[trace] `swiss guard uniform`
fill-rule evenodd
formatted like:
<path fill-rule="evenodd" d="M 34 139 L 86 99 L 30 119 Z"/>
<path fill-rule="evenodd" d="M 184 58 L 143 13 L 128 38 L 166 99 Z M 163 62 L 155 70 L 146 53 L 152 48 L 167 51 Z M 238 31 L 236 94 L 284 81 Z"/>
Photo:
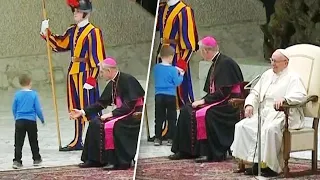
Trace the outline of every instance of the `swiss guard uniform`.
<path fill-rule="evenodd" d="M 82 22 L 70 26 L 63 35 L 57 35 L 48 31 L 50 44 L 53 51 L 58 52 L 70 51 L 71 58 L 67 76 L 67 102 L 69 112 L 73 109 L 82 109 L 91 104 L 95 103 L 99 97 L 99 88 L 97 80 L 99 72 L 98 64 L 106 58 L 104 49 L 104 45 L 101 30 L 92 24 L 85 18 L 92 10 L 92 4 L 90 0 L 67 0 L 68 4 L 71 8 L 72 12 L 76 10 L 84 13 Z M 59 150 L 63 151 L 82 150 L 83 146 L 82 140 L 82 136 L 86 120 L 87 122 L 87 117 L 82 117 L 75 121 L 75 130 L 74 139 L 66 146 Z M 93 118 L 99 114 L 95 114 L 89 118 Z M 92 81 L 95 82 L 95 86 L 92 86 Z M 90 81 L 91 83 L 85 83 Z"/>
<path fill-rule="evenodd" d="M 190 103 L 194 101 L 194 99 L 189 61 L 194 51 L 198 50 L 198 35 L 194 17 L 194 13 L 192 8 L 183 2 L 179 0 L 168 0 L 160 3 L 158 12 L 157 23 L 157 28 L 160 32 L 160 42 L 159 49 L 164 44 L 170 44 L 176 51 L 173 61 L 172 65 L 177 65 L 177 62 L 182 60 L 187 62 L 187 66 L 183 81 L 181 85 L 177 89 L 177 106 L 179 108 L 185 104 Z M 163 132 L 163 137 L 167 133 L 167 129 L 165 124 Z M 157 57 L 156 63 L 160 63 L 161 59 Z"/>

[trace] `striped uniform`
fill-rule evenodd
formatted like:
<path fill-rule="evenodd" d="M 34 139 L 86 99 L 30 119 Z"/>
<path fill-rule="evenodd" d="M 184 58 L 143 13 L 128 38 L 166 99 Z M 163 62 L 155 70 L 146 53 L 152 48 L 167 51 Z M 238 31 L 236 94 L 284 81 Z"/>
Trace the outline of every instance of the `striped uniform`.
<path fill-rule="evenodd" d="M 98 64 L 105 59 L 104 43 L 103 42 L 102 33 L 100 29 L 95 27 L 90 23 L 83 27 L 79 27 L 76 25 L 71 25 L 63 35 L 55 35 L 49 32 L 49 39 L 52 50 L 58 52 L 71 51 L 71 59 L 68 71 L 67 86 L 67 94 L 68 110 L 77 109 L 82 109 L 87 106 L 94 103 L 98 100 L 99 96 L 99 89 L 98 85 L 94 88 L 90 90 L 82 89 L 85 83 L 87 78 L 91 76 L 97 79 L 98 74 L 99 70 Z M 75 120 L 75 135 L 73 141 L 67 146 L 71 147 L 80 148 L 83 146 L 82 141 L 82 135 L 85 123 L 84 122 L 88 119 L 85 117 L 80 118 L 82 119 Z"/>
<path fill-rule="evenodd" d="M 198 46 L 198 36 L 194 16 L 193 9 L 181 1 L 174 6 L 169 6 L 165 3 L 160 3 L 157 21 L 157 28 L 160 32 L 161 44 L 169 44 L 175 49 L 176 53 L 173 60 L 173 65 L 175 65 L 178 59 L 182 58 L 184 60 L 188 62 L 188 68 L 181 86 L 178 87 L 177 92 L 177 107 L 181 108 L 180 107 L 185 104 L 194 101 L 194 97 L 192 87 L 191 74 L 190 70 L 189 61 L 193 52 L 197 50 Z M 161 62 L 161 59 L 157 59 L 157 63 Z"/>

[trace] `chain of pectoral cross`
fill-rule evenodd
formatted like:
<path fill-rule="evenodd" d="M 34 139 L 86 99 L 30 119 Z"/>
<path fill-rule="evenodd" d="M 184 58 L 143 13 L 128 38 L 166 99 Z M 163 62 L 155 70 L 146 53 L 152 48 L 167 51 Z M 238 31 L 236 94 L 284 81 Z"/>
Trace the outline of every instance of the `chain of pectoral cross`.
<path fill-rule="evenodd" d="M 216 64 L 220 55 L 220 53 L 218 53 L 214 59 L 216 59 L 215 62 L 212 63 L 214 63 L 213 66 L 212 70 L 210 74 L 210 80 L 209 89 L 210 93 L 213 93 L 215 89 L 214 82 L 213 74 L 215 69 Z"/>
<path fill-rule="evenodd" d="M 116 106 L 116 102 L 117 90 L 116 92 L 117 88 L 118 82 L 120 76 L 120 72 L 117 73 L 119 73 L 115 79 L 115 80 L 112 85 L 112 101 L 111 105 L 114 107 L 115 104 Z"/>

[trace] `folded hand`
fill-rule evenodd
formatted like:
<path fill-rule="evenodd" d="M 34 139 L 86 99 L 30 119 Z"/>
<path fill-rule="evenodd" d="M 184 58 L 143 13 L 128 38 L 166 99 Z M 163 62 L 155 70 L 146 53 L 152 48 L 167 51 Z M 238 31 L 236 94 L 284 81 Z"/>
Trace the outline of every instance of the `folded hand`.
<path fill-rule="evenodd" d="M 199 106 L 204 104 L 204 100 L 197 100 L 199 101 L 195 101 L 192 103 L 192 107 L 195 108 Z"/>
<path fill-rule="evenodd" d="M 104 121 L 112 117 L 113 116 L 112 113 L 106 113 L 108 114 L 104 114 L 99 118 L 103 121 Z"/>

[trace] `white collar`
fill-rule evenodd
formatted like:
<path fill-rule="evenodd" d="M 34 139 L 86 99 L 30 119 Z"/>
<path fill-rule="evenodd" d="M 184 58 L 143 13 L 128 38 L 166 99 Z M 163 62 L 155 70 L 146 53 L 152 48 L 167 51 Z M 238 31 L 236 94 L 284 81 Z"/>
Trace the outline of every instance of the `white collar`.
<path fill-rule="evenodd" d="M 114 81 L 115 81 L 115 79 L 119 73 L 119 70 L 111 80 Z"/>
<path fill-rule="evenodd" d="M 83 20 L 76 25 L 80 28 L 86 26 L 88 23 L 89 25 L 89 20 L 87 18 Z"/>
<path fill-rule="evenodd" d="M 167 2 L 168 6 L 172 6 L 178 3 L 180 0 L 168 0 Z"/>
<path fill-rule="evenodd" d="M 282 71 L 278 73 L 274 73 L 274 75 L 278 76 L 277 77 L 281 76 L 281 75 L 286 73 L 288 71 L 288 67 L 282 70 Z"/>
<path fill-rule="evenodd" d="M 278 73 L 274 73 L 272 79 L 272 83 L 275 83 L 280 77 L 288 72 L 288 68 L 285 68 L 285 69 Z"/>
<path fill-rule="evenodd" d="M 211 59 L 212 62 L 216 57 L 217 57 L 220 52 L 218 50 Z"/>
<path fill-rule="evenodd" d="M 216 56 L 221 52 L 217 51 L 213 57 L 213 59 L 217 57 Z"/>
<path fill-rule="evenodd" d="M 166 62 L 162 61 L 161 64 L 167 66 L 171 66 L 171 64 Z"/>

